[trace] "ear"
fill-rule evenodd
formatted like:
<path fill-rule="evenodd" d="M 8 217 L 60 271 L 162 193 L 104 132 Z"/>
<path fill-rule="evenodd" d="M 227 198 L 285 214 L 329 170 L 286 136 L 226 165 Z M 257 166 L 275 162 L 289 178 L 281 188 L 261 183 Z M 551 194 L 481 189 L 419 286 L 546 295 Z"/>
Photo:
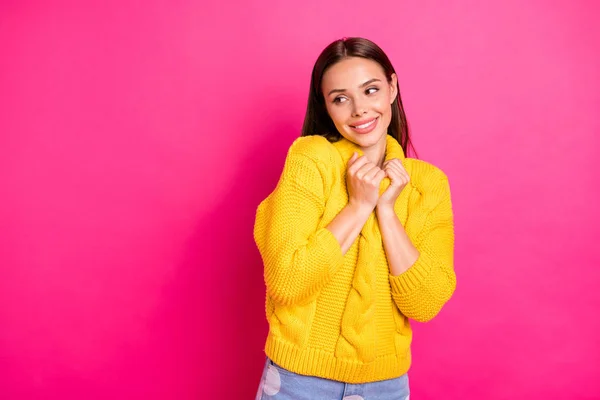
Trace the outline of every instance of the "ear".
<path fill-rule="evenodd" d="M 390 104 L 392 104 L 398 95 L 397 76 L 394 72 L 391 76 L 390 83 Z"/>

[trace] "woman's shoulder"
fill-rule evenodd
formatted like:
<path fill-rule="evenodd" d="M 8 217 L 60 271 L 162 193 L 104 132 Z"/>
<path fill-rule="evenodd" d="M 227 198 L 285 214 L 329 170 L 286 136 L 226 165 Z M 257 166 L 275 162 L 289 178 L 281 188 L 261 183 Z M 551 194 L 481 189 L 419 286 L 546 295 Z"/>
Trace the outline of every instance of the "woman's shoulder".
<path fill-rule="evenodd" d="M 405 159 L 410 163 L 411 167 L 411 180 L 413 177 L 420 180 L 434 182 L 447 181 L 448 179 L 447 175 L 442 169 L 431 163 L 423 160 L 411 158 Z"/>
<path fill-rule="evenodd" d="M 312 135 L 310 136 L 303 136 L 296 139 L 294 141 L 289 148 L 288 153 L 288 157 L 293 156 L 304 156 L 309 158 L 315 162 L 324 162 L 328 164 L 332 160 L 332 156 L 334 149 L 333 145 L 325 137 L 318 135 Z"/>
<path fill-rule="evenodd" d="M 442 169 L 431 163 L 419 159 L 407 158 L 407 160 L 411 184 L 418 191 L 431 203 L 436 204 L 446 196 L 448 196 L 450 189 L 448 176 Z"/>

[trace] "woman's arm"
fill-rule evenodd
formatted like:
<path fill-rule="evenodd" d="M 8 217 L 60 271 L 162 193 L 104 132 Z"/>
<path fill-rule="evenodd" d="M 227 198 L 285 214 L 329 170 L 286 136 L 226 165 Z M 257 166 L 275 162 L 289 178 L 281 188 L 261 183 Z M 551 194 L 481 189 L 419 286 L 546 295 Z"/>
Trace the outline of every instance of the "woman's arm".
<path fill-rule="evenodd" d="M 340 212 L 327 226 L 327 227 L 332 233 L 340 245 L 343 255 L 347 252 L 358 236 L 372 211 L 372 208 L 366 207 L 352 203 L 348 203 Z"/>
<path fill-rule="evenodd" d="M 328 224 L 327 228 L 334 234 L 340 245 L 344 254 L 348 251 L 360 233 L 362 228 L 377 205 L 379 195 L 378 191 L 381 182 L 385 176 L 385 172 L 379 168 L 365 156 L 360 156 L 355 152 L 348 162 L 346 174 L 346 180 L 349 197 L 349 202 L 339 214 Z"/>
<path fill-rule="evenodd" d="M 438 313 L 454 292 L 456 284 L 456 278 L 454 270 L 454 230 L 452 206 L 448 181 L 446 176 L 438 170 L 428 167 L 420 172 L 425 174 L 429 182 L 425 196 L 432 207 L 424 220 L 423 227 L 418 235 L 411 240 L 394 211 L 395 200 L 411 179 L 400 160 L 393 159 L 384 163 L 384 169 L 391 180 L 390 186 L 379 200 L 376 213 L 390 270 L 389 278 L 392 296 L 399 309 L 405 316 L 421 322 L 429 321 Z"/>
<path fill-rule="evenodd" d="M 453 215 L 449 190 L 446 182 L 442 184 L 445 193 L 437 205 L 428 215 L 423 228 L 413 244 L 396 216 L 391 216 L 389 209 L 378 211 L 378 217 L 390 270 L 390 281 L 392 297 L 401 312 L 409 318 L 422 322 L 427 322 L 437 315 L 443 306 L 451 298 L 456 286 L 456 278 L 454 270 L 454 234 Z"/>
<path fill-rule="evenodd" d="M 410 239 L 392 207 L 378 207 L 376 213 L 379 223 L 380 230 L 383 238 L 384 249 L 387 257 L 391 275 L 396 276 L 401 274 L 408 270 L 417 260 L 419 256 L 419 252 Z"/>
<path fill-rule="evenodd" d="M 284 305 L 289 305 L 303 302 L 315 295 L 327 283 L 343 263 L 343 257 L 358 236 L 363 226 L 377 204 L 379 184 L 386 174 L 364 157 L 353 156 L 348 164 L 347 177 L 349 196 L 349 204 L 325 227 L 319 228 L 326 204 L 323 171 L 328 170 L 322 163 L 292 147 L 285 162 L 284 170 L 274 192 L 260 204 L 257 211 L 254 229 L 254 238 L 263 260 L 265 281 L 269 293 L 274 302 Z"/>
<path fill-rule="evenodd" d="M 340 245 L 332 232 L 324 227 L 318 228 L 325 209 L 324 177 L 318 161 L 296 150 L 293 144 L 285 162 L 284 169 L 276 188 L 258 207 L 254 227 L 254 238 L 262 258 L 264 266 L 264 275 L 267 291 L 274 302 L 283 305 L 290 305 L 303 302 L 318 292 L 329 280 L 343 263 L 343 256 Z"/>

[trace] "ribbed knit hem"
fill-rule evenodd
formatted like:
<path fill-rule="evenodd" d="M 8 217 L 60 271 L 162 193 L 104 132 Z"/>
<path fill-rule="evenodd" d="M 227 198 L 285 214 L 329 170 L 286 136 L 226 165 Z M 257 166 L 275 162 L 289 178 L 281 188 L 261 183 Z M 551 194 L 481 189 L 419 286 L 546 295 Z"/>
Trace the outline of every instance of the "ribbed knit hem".
<path fill-rule="evenodd" d="M 395 354 L 378 357 L 371 363 L 364 363 L 357 361 L 336 358 L 332 353 L 316 348 L 300 348 L 283 340 L 277 338 L 269 334 L 265 347 L 265 353 L 275 363 L 288 370 L 298 374 L 313 376 L 354 384 L 365 383 L 396 378 L 407 372 L 410 366 L 410 357 L 400 358 Z"/>
<path fill-rule="evenodd" d="M 421 253 L 416 262 L 407 270 L 399 275 L 389 275 L 389 279 L 392 292 L 402 295 L 408 294 L 419 288 L 421 285 L 431 272 L 431 268 L 427 260 L 426 254 Z"/>

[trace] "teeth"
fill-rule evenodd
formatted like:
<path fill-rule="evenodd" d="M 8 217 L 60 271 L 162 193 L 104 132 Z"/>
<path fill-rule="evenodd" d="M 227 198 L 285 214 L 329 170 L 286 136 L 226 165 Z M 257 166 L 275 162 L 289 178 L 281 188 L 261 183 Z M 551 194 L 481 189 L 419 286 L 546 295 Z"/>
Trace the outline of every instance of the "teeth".
<path fill-rule="evenodd" d="M 363 129 L 369 126 L 375 122 L 377 120 L 375 119 L 370 122 L 366 123 L 365 124 L 356 126 L 356 128 Z"/>

